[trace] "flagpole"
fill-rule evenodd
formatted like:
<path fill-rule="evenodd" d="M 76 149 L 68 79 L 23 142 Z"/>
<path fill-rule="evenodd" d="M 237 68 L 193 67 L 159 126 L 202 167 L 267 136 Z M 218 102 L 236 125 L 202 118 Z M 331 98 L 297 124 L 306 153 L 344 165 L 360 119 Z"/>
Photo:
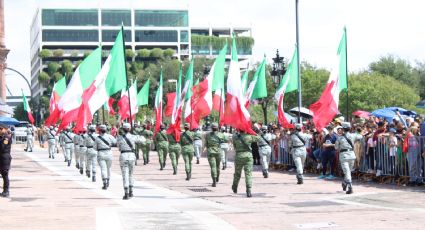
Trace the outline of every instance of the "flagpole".
<path fill-rule="evenodd" d="M 297 63 L 298 69 L 297 73 L 298 83 L 298 110 L 299 108 L 298 115 L 298 122 L 300 123 L 302 122 L 300 114 L 301 114 L 302 100 L 301 78 L 300 70 L 301 72 L 300 63 L 300 59 L 299 40 L 299 30 L 298 11 L 298 4 L 299 0 L 295 0 L 296 7 L 295 5 L 296 11 L 296 45 L 298 54 L 297 57 Z"/>
<path fill-rule="evenodd" d="M 129 82 L 127 70 L 126 65 L 125 47 L 124 31 L 123 27 L 123 23 L 122 22 L 121 32 L 122 36 L 123 48 L 125 63 L 125 69 L 126 81 L 127 85 L 126 88 L 128 96 L 129 110 L 130 119 L 129 117 L 131 128 L 132 130 L 133 128 L 132 111 L 130 91 L 128 86 L 128 82 Z"/>
<path fill-rule="evenodd" d="M 103 122 L 105 125 L 105 110 L 103 105 L 102 107 L 102 112 Z"/>
<path fill-rule="evenodd" d="M 220 106 L 219 117 L 218 121 L 219 119 L 219 124 L 220 126 L 221 118 L 222 108 L 223 104 L 222 106 L 223 102 L 223 89 L 219 89 L 221 90 L 220 93 Z"/>
<path fill-rule="evenodd" d="M 346 92 L 346 118 L 348 122 L 349 120 L 349 114 L 348 110 L 349 104 L 349 100 L 348 83 L 348 63 L 347 44 L 347 40 L 346 27 L 344 27 L 345 45 L 345 52 L 346 70 L 346 83 L 347 87 Z"/>

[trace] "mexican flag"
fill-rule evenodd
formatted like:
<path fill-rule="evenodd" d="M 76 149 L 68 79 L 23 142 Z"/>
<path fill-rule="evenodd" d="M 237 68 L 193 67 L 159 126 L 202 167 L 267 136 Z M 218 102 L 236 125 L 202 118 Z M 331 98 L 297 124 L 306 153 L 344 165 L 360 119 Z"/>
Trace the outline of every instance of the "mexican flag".
<path fill-rule="evenodd" d="M 247 69 L 242 77 L 241 82 L 243 92 L 245 95 L 247 90 L 248 84 L 248 78 L 249 72 L 248 67 Z"/>
<path fill-rule="evenodd" d="M 86 126 L 93 118 L 93 114 L 106 103 L 112 95 L 122 90 L 127 88 L 126 63 L 124 47 L 123 27 L 118 34 L 110 53 L 100 71 L 95 78 L 90 87 L 85 90 L 82 96 L 83 102 L 80 108 L 77 123 L 77 128 L 80 129 Z"/>
<path fill-rule="evenodd" d="M 222 75 L 224 80 L 224 66 L 227 49 L 227 43 L 221 50 L 214 63 L 207 77 L 201 82 L 192 87 L 193 94 L 191 98 L 191 102 L 192 114 L 190 120 L 186 117 L 186 122 L 191 122 L 191 129 L 198 128 L 200 119 L 201 119 L 210 114 L 213 108 L 213 95 L 212 95 L 214 79 L 221 79 Z M 221 106 L 224 109 L 224 101 L 223 99 Z M 219 110 L 220 108 L 220 103 L 218 100 Z M 225 112 L 221 112 L 222 117 Z M 221 92 L 222 88 L 217 91 Z M 217 78 L 214 77 L 217 76 Z"/>
<path fill-rule="evenodd" d="M 140 106 L 147 105 L 148 103 L 149 95 L 150 83 L 150 79 L 148 79 L 145 84 L 144 84 L 142 88 L 137 95 L 137 105 Z"/>
<path fill-rule="evenodd" d="M 182 90 L 181 82 L 182 80 L 182 65 L 180 65 L 179 77 L 178 78 L 177 86 L 174 99 L 172 112 L 171 115 L 171 123 L 168 129 L 167 130 L 167 134 L 173 134 L 175 138 L 176 142 L 180 140 L 181 124 L 181 117 L 183 101 L 185 96 Z"/>
<path fill-rule="evenodd" d="M 119 108 L 118 114 L 121 116 L 121 120 L 127 119 L 129 118 L 133 122 L 134 118 L 138 111 L 137 96 L 137 85 L 136 81 L 134 81 L 131 87 L 127 90 L 122 90 L 121 95 L 121 97 L 117 104 Z M 131 110 L 131 119 L 130 116 L 130 108 Z"/>
<path fill-rule="evenodd" d="M 154 129 L 155 134 L 159 132 L 160 128 L 160 126 L 162 123 L 162 110 L 163 104 L 162 100 L 163 94 L 163 82 L 162 71 L 161 69 L 159 85 L 156 93 L 155 100 L 155 110 L 156 116 L 155 127 L 155 131 Z"/>
<path fill-rule="evenodd" d="M 335 116 L 338 112 L 339 100 L 339 95 L 342 90 L 348 90 L 347 85 L 347 57 L 346 30 L 344 27 L 343 35 L 340 41 L 337 53 L 337 57 L 336 66 L 331 72 L 329 79 L 325 88 L 321 96 L 318 101 L 309 106 L 313 114 L 313 121 L 317 130 L 321 130 L 329 123 L 330 123 Z"/>
<path fill-rule="evenodd" d="M 254 75 L 253 79 L 249 85 L 248 89 L 247 89 L 245 94 L 246 96 L 246 102 L 245 107 L 248 108 L 250 104 L 250 100 L 252 100 L 267 97 L 267 91 L 265 74 L 266 68 L 266 61 L 265 57 L 264 57 L 262 62 L 257 69 Z"/>
<path fill-rule="evenodd" d="M 82 98 L 84 90 L 86 90 L 91 84 L 101 69 L 101 47 L 98 47 L 87 57 L 80 64 L 75 71 L 64 93 L 60 99 L 58 105 L 61 112 L 61 123 L 58 130 L 62 130 L 72 122 L 77 120 L 79 109 L 82 104 L 83 98 Z"/>
<path fill-rule="evenodd" d="M 283 104 L 284 94 L 288 92 L 292 92 L 293 91 L 298 90 L 298 71 L 299 71 L 297 62 L 298 56 L 297 48 L 295 46 L 295 49 L 290 63 L 287 70 L 282 78 L 275 94 L 275 99 L 278 103 L 277 111 L 278 113 L 278 120 L 280 124 L 283 128 L 289 129 L 290 128 L 294 128 L 294 125 L 288 122 L 285 116 L 283 108 Z"/>
<path fill-rule="evenodd" d="M 111 115 L 115 115 L 115 112 L 113 108 L 114 98 L 110 97 L 108 101 L 109 102 L 104 103 L 104 109 Z"/>
<path fill-rule="evenodd" d="M 225 62 L 225 56 L 227 52 L 227 42 L 221 51 L 220 51 L 219 55 L 216 59 L 214 65 L 214 69 L 211 68 L 210 72 L 213 72 L 212 87 L 212 91 L 214 91 L 213 98 L 213 109 L 217 111 L 221 111 L 224 106 L 224 82 L 225 68 L 224 70 Z"/>
<path fill-rule="evenodd" d="M 186 74 L 184 90 L 185 88 L 187 91 L 184 98 L 185 102 L 185 106 L 184 117 L 186 122 L 190 122 L 192 115 L 192 111 L 193 111 L 191 106 L 192 100 L 193 90 L 192 92 L 193 84 L 193 67 L 194 61 L 193 58 L 189 66 Z M 187 86 L 187 90 L 186 88 Z"/>
<path fill-rule="evenodd" d="M 50 113 L 49 117 L 45 120 L 45 126 L 49 126 L 56 123 L 59 120 L 60 116 L 60 110 L 58 106 L 58 103 L 61 97 L 64 93 L 66 89 L 66 78 L 64 77 L 58 81 L 54 84 L 50 100 L 50 108 L 49 106 Z"/>
<path fill-rule="evenodd" d="M 29 119 L 30 123 L 34 125 L 34 120 L 33 116 L 31 112 L 31 109 L 27 100 L 22 90 L 22 98 L 24 111 L 26 111 L 28 116 L 28 121 Z"/>
<path fill-rule="evenodd" d="M 256 133 L 252 130 L 251 126 L 251 122 L 250 115 L 248 111 L 245 106 L 246 98 L 242 90 L 240 70 L 238 60 L 236 44 L 236 40 L 233 35 L 232 44 L 232 55 L 230 63 L 227 81 L 226 106 L 225 104 L 223 124 L 227 124 L 237 129 L 256 136 Z"/>

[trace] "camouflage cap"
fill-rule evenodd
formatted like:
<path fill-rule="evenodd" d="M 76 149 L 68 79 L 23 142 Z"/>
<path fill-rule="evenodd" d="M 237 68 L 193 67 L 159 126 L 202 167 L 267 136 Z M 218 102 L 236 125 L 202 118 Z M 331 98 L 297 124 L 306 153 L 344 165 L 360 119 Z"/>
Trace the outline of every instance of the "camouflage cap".
<path fill-rule="evenodd" d="M 218 128 L 218 124 L 215 122 L 214 121 L 211 125 L 212 128 Z"/>

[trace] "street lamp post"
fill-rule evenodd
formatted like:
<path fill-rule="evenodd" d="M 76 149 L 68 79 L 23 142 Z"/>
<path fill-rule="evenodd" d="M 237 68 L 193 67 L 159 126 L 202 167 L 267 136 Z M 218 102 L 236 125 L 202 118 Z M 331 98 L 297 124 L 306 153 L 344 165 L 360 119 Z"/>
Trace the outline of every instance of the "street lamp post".
<path fill-rule="evenodd" d="M 275 88 L 279 87 L 282 77 L 286 72 L 285 62 L 284 61 L 284 57 L 282 57 L 279 55 L 279 51 L 277 48 L 276 53 L 276 57 L 271 59 L 273 60 L 273 65 L 271 73 L 272 79 L 275 86 Z M 278 106 L 277 104 L 276 106 Z"/>
<path fill-rule="evenodd" d="M 207 131 L 211 131 L 211 122 L 210 122 L 211 120 L 210 115 L 208 115 L 204 118 L 205 122 L 205 125 L 204 130 Z M 203 79 L 206 78 L 206 77 L 209 73 L 211 69 L 211 67 L 209 65 L 205 64 L 203 66 L 203 77 L 204 75 Z M 220 111 L 221 113 L 221 108 Z"/>

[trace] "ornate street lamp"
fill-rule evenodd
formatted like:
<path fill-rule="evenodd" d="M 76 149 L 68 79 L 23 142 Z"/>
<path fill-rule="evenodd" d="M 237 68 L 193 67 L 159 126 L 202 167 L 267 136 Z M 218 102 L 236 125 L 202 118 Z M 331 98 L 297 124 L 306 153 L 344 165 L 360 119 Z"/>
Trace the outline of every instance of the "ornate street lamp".
<path fill-rule="evenodd" d="M 273 79 L 273 81 L 276 87 L 279 86 L 281 78 L 284 74 L 285 74 L 286 70 L 284 59 L 284 57 L 281 57 L 279 54 L 279 50 L 277 49 L 275 58 L 272 58 L 273 62 L 273 66 L 272 68 L 271 75 Z"/>

